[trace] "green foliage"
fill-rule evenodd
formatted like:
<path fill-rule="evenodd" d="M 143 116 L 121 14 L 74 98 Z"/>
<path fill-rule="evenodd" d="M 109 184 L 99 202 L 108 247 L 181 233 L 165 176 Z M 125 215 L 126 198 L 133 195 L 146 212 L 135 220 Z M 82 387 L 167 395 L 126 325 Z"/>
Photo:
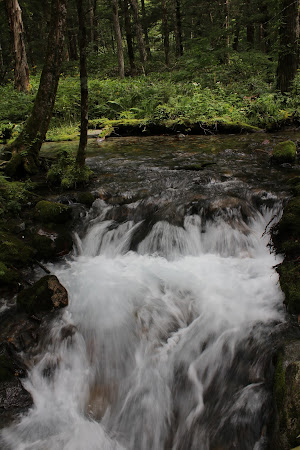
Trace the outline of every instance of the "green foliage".
<path fill-rule="evenodd" d="M 29 180 L 25 182 L 21 182 L 13 181 L 15 182 L 8 181 L 6 177 L 0 173 L 0 216 L 6 215 L 8 213 L 17 213 L 21 210 L 25 203 L 29 201 L 32 197 L 30 190 L 32 188 L 32 184 Z"/>
<path fill-rule="evenodd" d="M 66 148 L 60 148 L 62 149 L 58 152 L 57 159 L 52 165 L 47 174 L 47 178 L 50 183 L 58 185 L 61 185 L 62 188 L 68 189 L 88 182 L 93 172 L 85 165 L 82 167 L 78 167 L 76 164 L 76 160 L 74 154 L 70 149 Z"/>

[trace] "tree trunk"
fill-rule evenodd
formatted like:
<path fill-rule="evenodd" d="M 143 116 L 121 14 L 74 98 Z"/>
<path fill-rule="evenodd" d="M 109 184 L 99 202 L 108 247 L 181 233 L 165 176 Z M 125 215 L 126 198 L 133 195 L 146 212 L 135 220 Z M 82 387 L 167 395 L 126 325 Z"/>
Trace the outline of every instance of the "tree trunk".
<path fill-rule="evenodd" d="M 127 46 L 127 50 L 129 59 L 131 76 L 135 76 L 136 74 L 136 70 L 134 52 L 133 46 L 132 31 L 131 24 L 130 11 L 128 7 L 129 6 L 128 1 L 129 0 L 123 0 L 123 8 L 125 23 L 125 29 Z"/>
<path fill-rule="evenodd" d="M 151 59 L 151 53 L 149 40 L 147 23 L 146 14 L 145 4 L 144 0 L 141 0 L 142 19 L 142 25 L 144 33 L 145 38 L 145 42 L 147 57 L 148 60 Z"/>
<path fill-rule="evenodd" d="M 143 71 L 145 74 L 145 65 L 147 60 L 147 56 L 146 54 L 142 28 L 139 15 L 138 0 L 130 0 L 130 2 L 133 14 L 135 25 L 138 45 Z"/>
<path fill-rule="evenodd" d="M 292 82 L 297 72 L 299 60 L 298 42 L 299 40 L 299 0 L 292 1 L 290 0 L 282 0 L 281 4 L 282 20 L 279 33 L 280 39 L 280 46 L 277 70 L 277 87 L 282 93 L 287 92 L 290 90 Z"/>
<path fill-rule="evenodd" d="M 230 57 L 229 53 L 230 41 L 229 27 L 230 19 L 230 2 L 229 0 L 225 0 L 224 7 L 225 5 L 225 29 L 226 37 L 225 35 L 226 41 L 226 54 L 225 59 L 226 57 L 226 63 L 230 63 Z"/>
<path fill-rule="evenodd" d="M 180 4 L 180 0 L 173 0 L 173 5 L 174 25 L 175 45 L 175 51 L 176 57 L 181 57 L 183 54 L 182 33 L 181 15 Z"/>
<path fill-rule="evenodd" d="M 169 51 L 170 47 L 169 38 L 168 15 L 167 8 L 167 0 L 163 0 L 161 1 L 162 13 L 162 32 L 164 45 L 165 61 L 167 67 L 169 67 Z"/>
<path fill-rule="evenodd" d="M 51 9 L 50 31 L 49 29 L 47 49 L 44 66 L 42 72 L 38 91 L 31 114 L 27 120 L 22 131 L 15 141 L 8 146 L 4 148 L 3 152 L 11 156 L 6 168 L 6 173 L 11 176 L 21 176 L 27 173 L 32 174 L 38 172 L 38 158 L 40 149 L 48 129 L 54 105 L 64 52 L 64 43 L 67 8 L 67 0 L 52 0 Z"/>
<path fill-rule="evenodd" d="M 68 39 L 68 47 L 69 57 L 71 61 L 76 61 L 78 60 L 77 41 L 77 34 L 74 28 L 74 24 L 73 21 L 68 21 L 67 33 Z"/>
<path fill-rule="evenodd" d="M 85 163 L 87 141 L 88 121 L 88 85 L 87 62 L 87 32 L 85 24 L 85 17 L 83 5 L 84 0 L 77 0 L 78 21 L 79 25 L 79 39 L 80 61 L 80 71 L 81 93 L 81 116 L 80 139 L 79 145 L 76 158 L 76 165 L 79 167 L 83 167 Z"/>
<path fill-rule="evenodd" d="M 15 61 L 14 78 L 15 88 L 19 91 L 28 91 L 29 85 L 29 71 L 25 46 L 24 39 L 24 30 L 22 18 L 22 12 L 18 2 L 18 0 L 6 0 L 6 4 L 10 26 L 12 32 L 13 38 L 13 46 Z"/>
<path fill-rule="evenodd" d="M 232 46 L 233 50 L 238 51 L 239 47 L 240 28 L 240 25 L 238 24 L 236 24 L 234 35 L 234 38 Z"/>
<path fill-rule="evenodd" d="M 116 39 L 117 47 L 117 54 L 118 60 L 119 76 L 122 80 L 125 76 L 124 63 L 123 44 L 120 26 L 118 10 L 118 0 L 112 0 L 113 20 Z"/>

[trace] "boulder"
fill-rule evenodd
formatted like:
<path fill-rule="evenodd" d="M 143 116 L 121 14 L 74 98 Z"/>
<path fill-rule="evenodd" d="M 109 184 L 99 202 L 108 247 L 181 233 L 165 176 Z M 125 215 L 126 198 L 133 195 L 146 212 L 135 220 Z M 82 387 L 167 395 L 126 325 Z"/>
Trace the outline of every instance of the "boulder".
<path fill-rule="evenodd" d="M 272 155 L 272 161 L 278 164 L 288 163 L 292 163 L 295 161 L 297 153 L 296 149 L 296 145 L 294 142 L 290 141 L 285 141 L 276 145 L 273 150 Z"/>
<path fill-rule="evenodd" d="M 58 203 L 42 200 L 37 203 L 35 207 L 35 218 L 43 223 L 54 223 L 59 224 L 64 223 L 71 219 L 71 209 L 69 206 Z"/>
<path fill-rule="evenodd" d="M 68 294 L 65 288 L 61 284 L 56 276 L 52 275 L 48 275 L 42 278 L 29 288 L 24 290 L 18 294 L 17 303 L 18 310 L 31 314 L 35 314 L 41 312 L 56 310 L 68 306 Z"/>

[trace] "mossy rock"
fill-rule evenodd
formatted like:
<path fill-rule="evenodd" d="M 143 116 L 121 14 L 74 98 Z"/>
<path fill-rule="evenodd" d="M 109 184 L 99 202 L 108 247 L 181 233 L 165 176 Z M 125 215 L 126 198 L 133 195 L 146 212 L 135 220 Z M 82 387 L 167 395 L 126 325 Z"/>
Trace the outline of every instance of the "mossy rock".
<path fill-rule="evenodd" d="M 55 245 L 53 240 L 49 237 L 44 235 L 36 234 L 32 239 L 32 246 L 35 248 L 36 252 L 36 259 L 39 260 L 48 260 L 54 257 L 56 253 Z"/>
<path fill-rule="evenodd" d="M 296 151 L 296 146 L 294 142 L 290 141 L 286 141 L 279 143 L 275 146 L 273 150 L 272 157 L 273 162 L 278 163 L 276 164 L 288 163 L 292 163 L 295 161 L 297 152 Z"/>
<path fill-rule="evenodd" d="M 42 200 L 37 203 L 35 207 L 35 218 L 43 223 L 48 223 L 50 222 L 59 224 L 64 223 L 71 219 L 71 209 L 69 206 L 58 203 Z"/>
<path fill-rule="evenodd" d="M 27 245 L 20 239 L 8 233 L 0 231 L 0 259 L 4 264 L 8 265 L 12 265 L 18 267 L 31 263 L 35 255 L 34 249 Z"/>
<path fill-rule="evenodd" d="M 285 261 L 277 268 L 280 278 L 280 284 L 281 288 L 285 295 L 285 303 L 290 313 L 299 314 L 300 312 L 300 264 L 298 264 L 293 262 Z"/>
<path fill-rule="evenodd" d="M 12 270 L 8 268 L 5 264 L 0 261 L 0 284 L 2 284 L 6 286 L 8 286 L 16 284 L 20 278 L 20 277 L 17 271 Z"/>
<path fill-rule="evenodd" d="M 80 192 L 77 194 L 77 198 L 78 202 L 83 204 L 87 206 L 87 207 L 91 207 L 95 199 L 94 195 L 90 192 Z"/>
<path fill-rule="evenodd" d="M 285 208 L 283 215 L 280 221 L 276 227 L 274 227 L 275 234 L 274 235 L 274 239 L 275 245 L 279 247 L 279 251 L 280 250 L 284 241 L 290 239 L 300 239 L 300 195 L 292 199 Z"/>
<path fill-rule="evenodd" d="M 66 290 L 60 283 L 56 276 L 52 275 L 47 275 L 39 280 L 31 287 L 20 292 L 17 297 L 17 306 L 18 310 L 30 314 L 48 311 L 52 311 L 64 307 L 68 305 L 68 295 Z"/>

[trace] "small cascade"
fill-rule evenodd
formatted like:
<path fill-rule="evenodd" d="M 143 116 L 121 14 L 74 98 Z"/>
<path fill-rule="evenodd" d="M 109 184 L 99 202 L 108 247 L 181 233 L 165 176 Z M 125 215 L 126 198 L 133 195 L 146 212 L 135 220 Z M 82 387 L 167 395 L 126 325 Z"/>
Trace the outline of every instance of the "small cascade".
<path fill-rule="evenodd" d="M 69 291 L 70 304 L 59 319 L 54 322 L 44 343 L 44 353 L 37 356 L 24 386 L 34 398 L 34 407 L 16 423 L 2 432 L 2 448 L 14 450 L 205 450 L 224 449 L 254 450 L 265 449 L 270 418 L 272 359 L 277 327 L 283 322 L 282 297 L 273 266 L 279 262 L 267 247 L 269 240 L 268 230 L 280 214 L 280 202 L 254 210 L 251 205 L 252 215 L 246 219 L 240 208 L 224 208 L 207 217 L 202 209 L 199 214 L 186 215 L 180 226 L 165 220 L 150 221 L 139 214 L 135 220 L 134 209 L 138 210 L 139 202 L 131 206 L 132 219 L 120 223 L 107 218 L 111 209 L 103 203 L 88 216 L 84 234 L 77 233 L 75 253 L 67 261 L 50 267 Z"/>

